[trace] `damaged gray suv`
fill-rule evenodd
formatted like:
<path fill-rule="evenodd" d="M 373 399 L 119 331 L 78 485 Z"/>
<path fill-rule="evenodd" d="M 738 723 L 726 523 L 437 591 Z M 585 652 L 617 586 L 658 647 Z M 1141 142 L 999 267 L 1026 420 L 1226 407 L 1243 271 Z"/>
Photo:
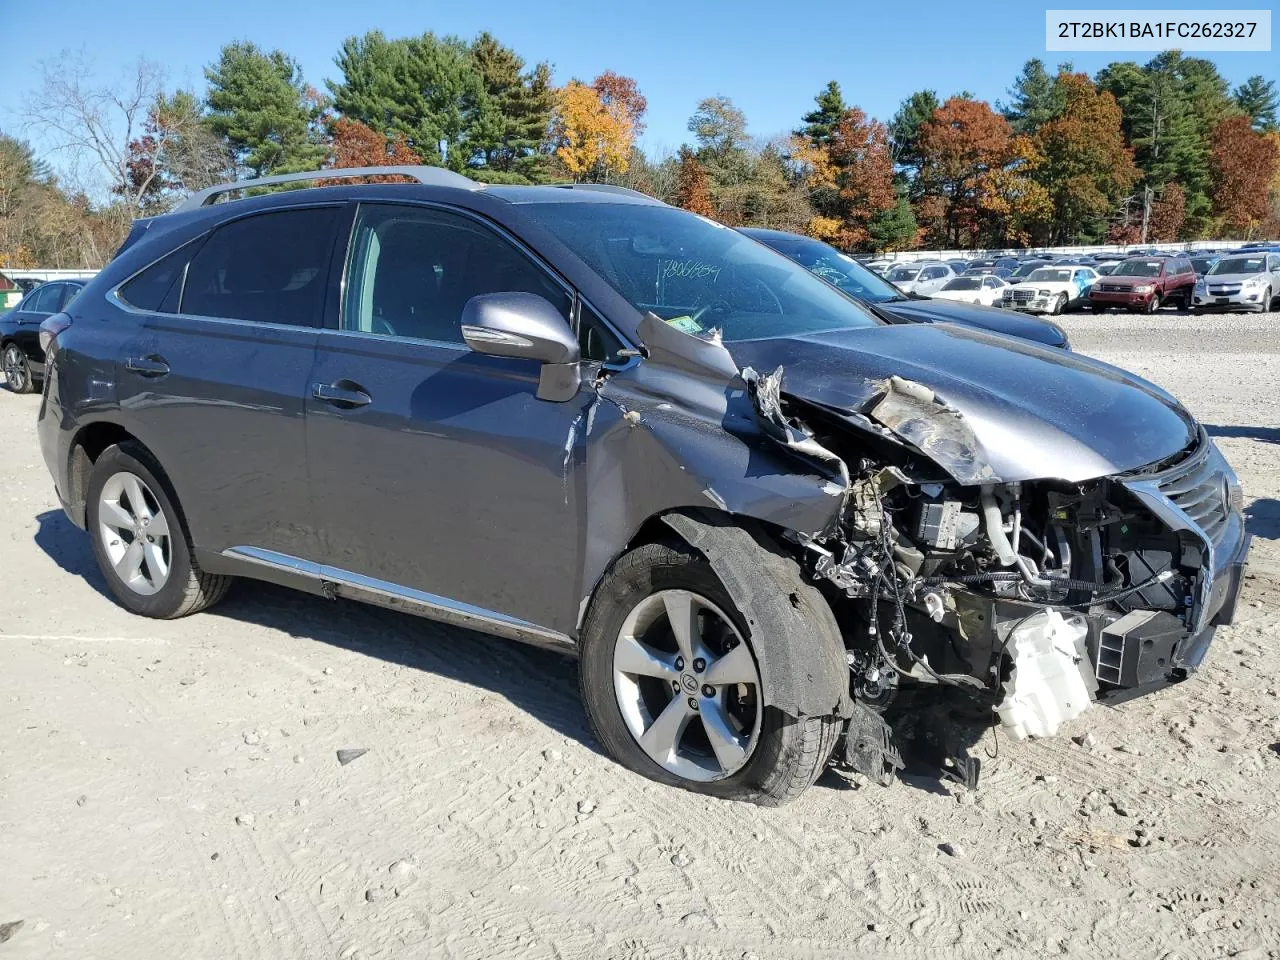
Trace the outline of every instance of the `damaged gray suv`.
<path fill-rule="evenodd" d="M 484 186 L 435 168 L 382 168 L 409 181 L 279 190 L 231 200 L 246 183 L 208 189 L 169 215 L 138 222 L 118 256 L 41 332 L 48 359 L 38 434 L 66 514 L 89 534 L 102 573 L 121 604 L 141 616 L 171 618 L 208 608 L 237 576 L 272 581 L 322 596 L 353 598 L 577 653 L 585 708 L 600 742 L 618 762 L 646 777 L 708 794 L 774 805 L 799 795 L 828 765 L 880 778 L 900 764 L 898 733 L 932 703 L 967 704 L 967 715 L 1022 736 L 1048 736 L 1095 702 L 1114 702 L 1182 679 L 1201 662 L 1216 627 L 1232 620 L 1248 546 L 1239 482 L 1202 427 L 1166 392 L 1116 368 L 1062 351 L 951 324 L 889 325 L 781 254 L 714 222 L 619 188 Z M 251 182 L 258 189 L 315 175 Z"/>

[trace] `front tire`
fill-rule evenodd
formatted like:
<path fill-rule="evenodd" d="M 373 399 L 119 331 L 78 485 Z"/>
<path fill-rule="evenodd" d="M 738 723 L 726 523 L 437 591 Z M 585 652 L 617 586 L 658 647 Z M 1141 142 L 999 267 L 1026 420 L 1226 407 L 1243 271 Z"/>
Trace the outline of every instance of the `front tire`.
<path fill-rule="evenodd" d="M 1066 294 L 1060 294 L 1055 300 L 1050 312 L 1053 316 L 1061 315 L 1064 311 L 1068 303 L 1068 298 Z"/>
<path fill-rule="evenodd" d="M 1161 308 L 1161 299 L 1158 294 L 1154 294 L 1151 299 L 1147 304 L 1144 311 L 1148 314 L 1154 314 Z"/>
<path fill-rule="evenodd" d="M 706 559 L 685 545 L 648 544 L 619 558 L 596 592 L 582 632 L 579 669 L 582 695 L 594 732 L 609 754 L 626 768 L 658 782 L 717 797 L 775 806 L 795 798 L 821 774 L 837 740 L 841 725 L 836 717 L 791 717 L 766 702 L 750 630 Z"/>
<path fill-rule="evenodd" d="M 8 343 L 4 348 L 0 356 L 9 389 L 14 393 L 23 394 L 31 393 L 34 388 L 34 380 L 30 366 L 24 353 L 17 343 Z"/>
<path fill-rule="evenodd" d="M 145 449 L 134 443 L 109 447 L 97 459 L 90 474 L 86 499 L 86 521 L 98 566 L 119 603 L 134 614 L 160 619 L 174 619 L 203 610 L 224 597 L 232 578 L 204 573 L 194 563 L 184 521 L 162 470 Z"/>

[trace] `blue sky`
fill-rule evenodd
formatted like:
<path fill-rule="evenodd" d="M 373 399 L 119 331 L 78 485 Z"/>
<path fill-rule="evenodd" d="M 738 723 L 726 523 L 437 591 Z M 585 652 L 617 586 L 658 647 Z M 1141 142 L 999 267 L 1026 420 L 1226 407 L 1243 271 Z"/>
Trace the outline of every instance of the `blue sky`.
<path fill-rule="evenodd" d="M 343 37 L 379 28 L 392 37 L 431 31 L 469 38 L 486 28 L 530 61 L 550 60 L 558 83 L 573 77 L 588 79 L 607 67 L 636 78 L 649 103 L 648 129 L 642 145 L 650 151 L 675 148 L 688 137 L 685 125 L 699 98 L 724 93 L 746 112 L 751 134 L 768 136 L 791 129 L 827 80 L 838 79 L 848 100 L 883 120 L 891 116 L 900 100 L 919 88 L 934 88 L 943 96 L 966 89 L 991 102 L 1002 97 L 1026 58 L 1039 57 L 1052 65 L 1069 55 L 1044 52 L 1044 5 L 1023 2 L 859 3 L 812 0 L 802 4 L 709 0 L 683 4 L 582 2 L 540 3 L 535 18 L 521 0 L 417 4 L 384 0 L 222 0 L 215 4 L 165 5 L 139 29 L 136 18 L 145 8 L 92 0 L 2 0 L 4 49 L 0 53 L 0 129 L 23 137 L 23 99 L 39 78 L 39 62 L 82 47 L 103 77 L 112 77 L 142 54 L 166 65 L 170 84 L 203 87 L 202 69 L 225 42 L 243 38 L 293 54 L 313 84 L 336 76 L 332 59 Z M 1233 85 L 1255 72 L 1280 80 L 1277 53 L 1207 53 Z M 1115 54 L 1071 54 L 1076 68 L 1093 72 L 1112 59 L 1149 60 L 1151 53 Z M 1196 8 L 1196 4 L 1129 2 L 1116 8 Z"/>

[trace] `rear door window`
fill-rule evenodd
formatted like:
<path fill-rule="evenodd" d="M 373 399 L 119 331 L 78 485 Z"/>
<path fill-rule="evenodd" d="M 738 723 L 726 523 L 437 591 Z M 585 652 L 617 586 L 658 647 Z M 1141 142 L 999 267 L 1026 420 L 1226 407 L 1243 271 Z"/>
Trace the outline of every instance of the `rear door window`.
<path fill-rule="evenodd" d="M 180 307 L 183 314 L 260 323 L 317 326 L 321 324 L 327 272 L 339 207 L 320 207 L 267 212 L 232 221 L 215 230 L 189 264 Z"/>
<path fill-rule="evenodd" d="M 59 309 L 64 293 L 65 284 L 60 283 L 47 283 L 38 288 L 28 302 L 24 309 L 30 312 L 50 314 L 55 312 Z"/>

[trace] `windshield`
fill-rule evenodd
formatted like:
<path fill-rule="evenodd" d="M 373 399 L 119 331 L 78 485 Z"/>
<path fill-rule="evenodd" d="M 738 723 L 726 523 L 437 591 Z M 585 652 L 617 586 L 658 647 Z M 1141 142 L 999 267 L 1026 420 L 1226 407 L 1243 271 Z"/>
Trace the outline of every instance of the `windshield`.
<path fill-rule="evenodd" d="M 762 242 L 796 261 L 814 274 L 857 297 L 874 302 L 885 302 L 904 299 L 902 293 L 858 262 L 830 245 L 817 240 L 788 237 L 782 241 L 773 242 L 769 239 L 761 239 Z"/>
<path fill-rule="evenodd" d="M 971 290 L 980 289 L 983 281 L 981 277 L 965 277 L 951 280 L 941 289 L 946 290 Z"/>
<path fill-rule="evenodd" d="M 1218 261 L 1208 272 L 1208 275 L 1251 274 L 1264 272 L 1264 257 L 1234 257 Z"/>
<path fill-rule="evenodd" d="M 898 267 L 890 271 L 887 275 L 887 279 L 892 282 L 906 282 L 913 281 L 920 271 L 918 268 Z"/>
<path fill-rule="evenodd" d="M 1120 263 L 1111 275 L 1116 276 L 1155 277 L 1160 275 L 1162 260 L 1128 260 Z"/>
<path fill-rule="evenodd" d="M 795 262 L 729 228 L 677 208 L 629 203 L 551 203 L 526 204 L 527 214 L 583 260 L 638 311 L 652 312 L 684 332 L 697 335 L 718 328 L 726 341 L 790 336 L 834 330 L 877 326 L 880 322 L 862 306 Z"/>
<path fill-rule="evenodd" d="M 1069 269 L 1041 268 L 1033 271 L 1027 279 L 1033 282 L 1069 282 L 1071 279 L 1072 271 Z"/>

